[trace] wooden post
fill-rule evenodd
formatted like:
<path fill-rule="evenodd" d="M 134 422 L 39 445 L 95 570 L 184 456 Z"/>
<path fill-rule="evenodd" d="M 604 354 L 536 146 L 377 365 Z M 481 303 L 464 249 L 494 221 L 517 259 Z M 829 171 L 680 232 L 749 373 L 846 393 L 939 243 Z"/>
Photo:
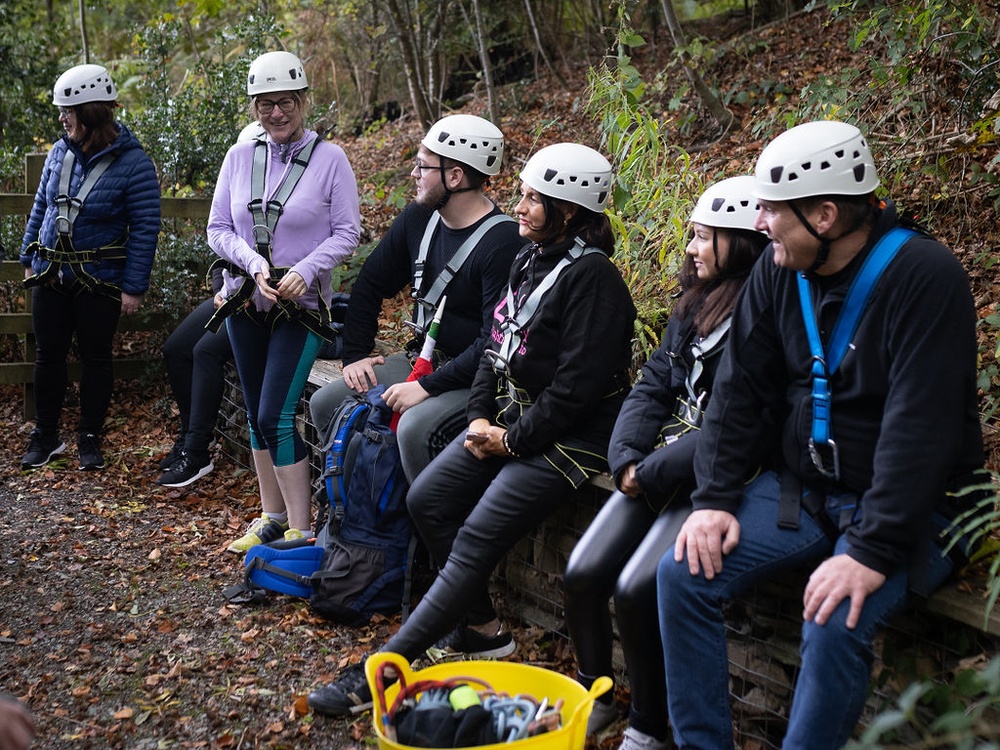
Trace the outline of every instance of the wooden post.
<path fill-rule="evenodd" d="M 33 196 L 39 186 L 46 155 L 37 153 L 25 155 L 24 180 L 24 193 Z M 27 378 L 23 385 L 22 402 L 23 421 L 28 421 L 36 417 L 33 378 Z M 34 333 L 31 331 L 25 334 L 23 350 L 25 362 L 34 363 L 36 358 L 36 349 Z M 25 312 L 31 313 L 32 290 L 25 290 Z"/>

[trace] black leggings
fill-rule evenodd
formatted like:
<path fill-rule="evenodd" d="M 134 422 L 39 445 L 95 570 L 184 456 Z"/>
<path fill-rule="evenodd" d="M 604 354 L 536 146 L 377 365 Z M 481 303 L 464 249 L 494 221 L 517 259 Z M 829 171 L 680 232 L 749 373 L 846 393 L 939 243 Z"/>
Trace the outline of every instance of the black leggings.
<path fill-rule="evenodd" d="M 121 301 L 100 293 L 73 293 L 57 283 L 37 286 L 32 291 L 32 317 L 36 346 L 36 358 L 34 374 L 35 399 L 38 428 L 52 435 L 58 435 L 60 417 L 68 384 L 67 357 L 74 339 L 81 364 L 79 434 L 101 434 L 110 403 L 113 389 L 112 343 L 121 311 Z"/>
<path fill-rule="evenodd" d="M 656 571 L 661 558 L 673 544 L 681 526 L 691 511 L 687 500 L 677 499 L 658 516 L 642 498 L 632 498 L 616 490 L 604 505 L 572 552 L 564 578 L 566 621 L 577 654 L 579 672 L 588 676 L 612 675 L 612 623 L 607 600 L 614 594 L 616 618 L 631 691 L 630 723 L 636 730 L 663 739 L 668 733 L 665 677 L 657 610 Z"/>
<path fill-rule="evenodd" d="M 169 382 L 178 407 L 181 422 L 180 433 L 185 438 L 184 447 L 189 453 L 200 454 L 208 451 L 224 391 L 225 364 L 233 357 L 227 327 L 223 326 L 216 334 L 206 330 L 205 326 L 215 309 L 212 298 L 204 301 L 179 324 L 167 339 L 162 349 Z"/>
<path fill-rule="evenodd" d="M 565 501 L 573 488 L 564 476 L 542 461 L 530 462 L 500 457 L 480 461 L 463 447 L 464 434 L 452 442 L 418 475 L 407 496 L 407 507 L 419 533 L 440 570 L 431 587 L 407 620 L 383 648 L 400 654 L 412 661 L 463 620 L 472 625 L 488 623 L 496 616 L 488 590 L 490 575 L 505 553 Z"/>

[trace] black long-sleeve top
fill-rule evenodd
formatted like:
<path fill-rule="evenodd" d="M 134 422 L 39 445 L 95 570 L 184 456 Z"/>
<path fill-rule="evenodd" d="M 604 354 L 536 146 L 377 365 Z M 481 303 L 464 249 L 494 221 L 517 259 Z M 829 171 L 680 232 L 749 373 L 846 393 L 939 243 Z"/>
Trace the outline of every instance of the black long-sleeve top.
<path fill-rule="evenodd" d="M 488 335 L 493 309 L 505 289 L 512 261 L 523 242 L 515 222 L 502 222 L 488 230 L 446 289 L 447 301 L 435 348 L 451 359 L 418 381 L 433 396 L 447 391 L 470 387 Z M 412 202 L 394 222 L 364 263 L 352 288 L 345 318 L 343 364 L 351 364 L 370 355 L 374 345 L 383 300 L 393 297 L 413 281 L 414 269 L 424 231 L 432 215 L 430 209 Z M 460 230 L 451 229 L 439 221 L 425 264 L 422 293 L 426 293 L 448 260 L 487 217 L 501 213 L 495 206 L 493 211 L 481 220 Z"/>
<path fill-rule="evenodd" d="M 612 427 L 624 395 L 636 311 L 627 287 L 615 265 L 602 252 L 581 257 L 563 270 L 555 285 L 545 294 L 537 311 L 526 327 L 522 347 L 511 356 L 508 372 L 512 381 L 530 395 L 531 405 L 518 417 L 507 416 L 508 442 L 513 451 L 522 456 L 541 455 L 556 442 L 584 446 L 599 452 L 599 459 L 603 464 Z M 526 297 L 574 244 L 571 240 L 541 248 L 531 244 L 516 258 L 510 274 L 510 287 Z M 468 405 L 468 419 L 485 418 L 496 424 L 498 385 L 503 386 L 487 355 L 482 358 Z M 494 316 L 489 347 L 496 350 L 503 336 L 500 326 L 506 306 L 502 302 Z"/>
<path fill-rule="evenodd" d="M 832 379 L 832 435 L 840 449 L 841 481 L 829 490 L 849 490 L 859 494 L 860 520 L 846 531 L 851 558 L 885 575 L 915 556 L 916 545 L 928 538 L 932 511 L 950 512 L 954 504 L 945 504 L 945 494 L 983 465 L 984 457 L 977 409 L 975 311 L 965 271 L 949 250 L 928 236 L 919 234 L 904 245 L 876 285 L 847 354 Z M 795 272 L 775 266 L 770 246 L 755 266 L 737 302 L 730 337 L 696 450 L 695 465 L 698 487 L 692 498 L 695 507 L 734 511 L 739 504 L 744 483 L 752 469 L 748 449 L 762 439 L 761 411 L 772 406 L 782 425 L 780 446 L 775 446 L 784 464 L 806 485 L 823 486 L 806 448 L 811 430 L 811 356 L 801 312 Z M 881 213 L 865 247 L 845 269 L 828 277 L 810 276 L 818 326 L 824 340 L 829 336 L 851 283 L 875 241 L 898 223 L 891 203 Z"/>

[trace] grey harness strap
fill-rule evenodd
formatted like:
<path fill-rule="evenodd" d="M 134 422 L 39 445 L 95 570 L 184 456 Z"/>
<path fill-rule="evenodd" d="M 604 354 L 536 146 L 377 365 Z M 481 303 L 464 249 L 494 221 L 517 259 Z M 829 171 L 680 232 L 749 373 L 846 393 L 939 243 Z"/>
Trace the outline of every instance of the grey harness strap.
<path fill-rule="evenodd" d="M 97 162 L 87 175 L 75 196 L 68 196 L 73 168 L 75 161 L 75 155 L 68 147 L 63 158 L 58 188 L 59 192 L 55 200 L 58 210 L 56 221 L 57 232 L 61 235 L 71 235 L 74 224 L 82 209 L 86 199 L 98 181 L 115 159 L 115 154 L 106 154 Z"/>
<path fill-rule="evenodd" d="M 522 331 L 537 311 L 545 294 L 552 288 L 563 271 L 580 258 L 597 253 L 604 255 L 598 248 L 586 246 L 578 236 L 574 244 L 531 293 L 516 314 L 511 316 L 509 312 L 515 308 L 514 290 L 508 286 L 505 304 L 506 313 L 500 327 L 504 337 L 497 352 L 487 349 L 486 353 L 493 361 L 494 370 L 498 373 L 505 372 L 511 357 L 520 347 L 523 340 Z M 526 258 L 525 265 L 530 260 Z"/>
<path fill-rule="evenodd" d="M 253 232 L 257 252 L 270 262 L 271 242 L 277 222 L 283 211 L 283 207 L 303 175 L 319 138 L 317 137 L 304 147 L 292 160 L 292 167 L 279 186 L 274 196 L 265 203 L 263 199 L 268 157 L 268 145 L 265 139 L 256 140 L 254 144 L 254 156 L 251 179 L 251 199 L 247 206 L 254 219 Z"/>
<path fill-rule="evenodd" d="M 485 235 L 495 226 L 506 221 L 515 221 L 505 214 L 496 214 L 485 219 L 480 225 L 463 243 L 447 262 L 431 286 L 427 294 L 421 297 L 420 292 L 426 260 L 431 242 L 441 218 L 438 211 L 434 211 L 428 223 L 420 243 L 414 269 L 412 292 L 416 305 L 415 314 L 415 327 L 419 333 L 425 333 L 428 325 L 448 285 Z"/>
<path fill-rule="evenodd" d="M 696 391 L 696 384 L 704 369 L 703 359 L 715 352 L 719 345 L 723 342 L 731 327 L 732 318 L 728 317 L 707 336 L 692 345 L 691 349 L 694 359 L 692 367 L 686 379 L 685 383 L 688 394 L 692 402 L 698 403 L 700 399 Z"/>

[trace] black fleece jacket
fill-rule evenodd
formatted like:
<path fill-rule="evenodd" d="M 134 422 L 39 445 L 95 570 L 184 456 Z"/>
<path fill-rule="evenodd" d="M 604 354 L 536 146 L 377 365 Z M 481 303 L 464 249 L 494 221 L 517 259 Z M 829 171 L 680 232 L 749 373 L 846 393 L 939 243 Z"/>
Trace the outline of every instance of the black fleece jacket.
<path fill-rule="evenodd" d="M 955 502 L 946 503 L 945 492 L 965 482 L 984 459 L 977 409 L 975 311 L 965 271 L 948 249 L 922 233 L 906 242 L 876 285 L 847 354 L 832 379 L 832 435 L 840 451 L 841 482 L 827 491 L 847 490 L 859 493 L 860 517 L 846 532 L 850 557 L 885 575 L 914 556 L 917 545 L 928 538 L 933 510 L 953 515 Z M 695 507 L 733 511 L 739 506 L 744 482 L 752 470 L 748 448 L 759 441 L 764 428 L 758 415 L 772 407 L 782 423 L 780 445 L 773 445 L 779 460 L 807 486 L 821 487 L 824 482 L 812 464 L 807 447 L 812 418 L 810 352 L 799 302 L 795 272 L 775 266 L 770 245 L 756 264 L 738 300 L 730 336 L 696 452 L 695 465 L 698 487 L 692 498 Z M 847 268 L 830 277 L 810 277 L 818 324 L 825 343 L 855 275 L 876 240 L 897 224 L 896 209 L 889 203 L 881 212 L 867 244 Z"/>
<path fill-rule="evenodd" d="M 628 289 L 615 265 L 602 253 L 582 256 L 563 271 L 554 286 L 546 293 L 539 308 L 527 325 L 522 346 L 511 358 L 509 372 L 512 382 L 529 393 L 533 404 L 515 421 L 508 425 L 510 447 L 517 455 L 528 456 L 542 454 L 557 441 L 588 446 L 598 451 L 603 463 L 610 434 L 624 394 L 636 311 Z M 517 290 L 527 278 L 528 282 L 519 292 L 527 296 L 574 244 L 570 240 L 541 249 L 531 244 L 515 260 L 510 277 L 510 288 Z M 483 356 L 474 382 L 468 410 L 468 419 L 485 418 L 496 424 L 498 379 L 488 356 Z M 489 348 L 496 349 L 503 336 L 500 327 L 506 306 L 502 301 L 494 316 Z M 616 389 L 623 391 L 619 397 L 603 398 Z"/>

